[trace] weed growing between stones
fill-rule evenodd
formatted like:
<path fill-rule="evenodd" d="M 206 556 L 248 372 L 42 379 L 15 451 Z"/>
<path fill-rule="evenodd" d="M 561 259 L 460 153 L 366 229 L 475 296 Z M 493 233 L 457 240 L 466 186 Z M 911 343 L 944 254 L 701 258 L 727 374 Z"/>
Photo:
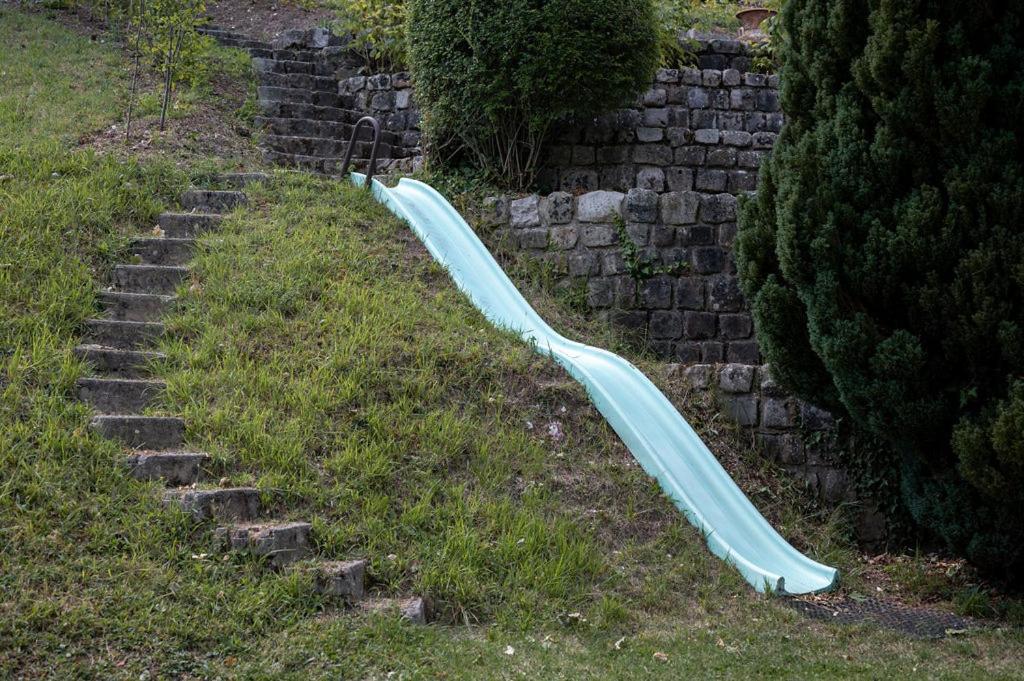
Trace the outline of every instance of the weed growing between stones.
<path fill-rule="evenodd" d="M 614 225 L 627 273 L 638 283 L 659 275 L 665 275 L 680 276 L 689 270 L 691 266 L 689 261 L 682 260 L 669 264 L 659 264 L 655 261 L 646 259 L 628 232 L 624 218 L 620 215 L 615 215 Z"/>

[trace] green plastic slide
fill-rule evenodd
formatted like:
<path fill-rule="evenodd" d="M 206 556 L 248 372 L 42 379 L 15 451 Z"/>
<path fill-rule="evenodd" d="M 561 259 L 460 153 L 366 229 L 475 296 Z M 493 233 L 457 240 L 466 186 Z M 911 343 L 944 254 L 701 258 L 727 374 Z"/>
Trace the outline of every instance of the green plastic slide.
<path fill-rule="evenodd" d="M 373 180 L 373 195 L 409 225 L 458 286 L 494 325 L 516 332 L 543 354 L 550 355 L 586 388 L 592 400 L 644 469 L 658 480 L 664 491 L 705 536 L 709 547 L 716 555 L 733 565 L 756 590 L 764 592 L 801 594 L 825 591 L 836 585 L 838 572 L 801 554 L 776 532 L 742 492 L 682 416 L 647 377 L 627 361 L 610 352 L 566 339 L 552 329 L 530 306 L 463 218 L 436 190 L 421 182 L 403 179 L 393 189 Z M 353 172 L 353 182 L 364 186 L 366 176 Z"/>

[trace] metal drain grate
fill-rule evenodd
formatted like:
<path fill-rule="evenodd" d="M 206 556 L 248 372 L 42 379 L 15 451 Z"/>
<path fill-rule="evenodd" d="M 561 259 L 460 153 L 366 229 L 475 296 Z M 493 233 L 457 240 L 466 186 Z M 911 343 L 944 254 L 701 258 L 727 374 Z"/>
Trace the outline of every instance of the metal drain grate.
<path fill-rule="evenodd" d="M 782 600 L 783 604 L 812 619 L 843 624 L 873 624 L 903 633 L 912 637 L 926 639 L 939 639 L 953 632 L 960 633 L 985 626 L 983 622 L 941 611 L 903 606 L 871 598 L 855 601 L 849 599 L 837 602 L 818 602 L 787 598 Z"/>

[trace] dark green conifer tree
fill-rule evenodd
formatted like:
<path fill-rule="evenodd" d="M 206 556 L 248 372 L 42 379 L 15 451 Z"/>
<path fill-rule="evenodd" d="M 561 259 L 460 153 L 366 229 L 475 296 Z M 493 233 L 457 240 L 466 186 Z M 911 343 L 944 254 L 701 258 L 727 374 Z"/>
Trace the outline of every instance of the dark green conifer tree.
<path fill-rule="evenodd" d="M 761 175 L 757 197 L 742 210 L 737 256 L 742 284 L 751 304 L 762 349 L 778 380 L 802 396 L 850 416 L 858 428 L 888 444 L 906 507 L 917 522 L 984 569 L 1019 576 L 1024 570 L 1024 74 L 1024 2 L 1012 0 L 788 0 L 781 17 L 782 101 L 788 120 Z"/>

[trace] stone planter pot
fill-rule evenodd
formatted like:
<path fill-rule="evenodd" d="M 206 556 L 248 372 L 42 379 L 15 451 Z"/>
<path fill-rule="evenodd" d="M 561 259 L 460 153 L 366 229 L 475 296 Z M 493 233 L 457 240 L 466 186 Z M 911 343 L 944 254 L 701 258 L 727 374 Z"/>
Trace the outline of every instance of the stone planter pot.
<path fill-rule="evenodd" d="M 753 7 L 740 10 L 735 14 L 741 23 L 741 32 L 745 35 L 763 35 L 760 26 L 767 19 L 776 15 L 777 11 L 759 7 Z"/>

